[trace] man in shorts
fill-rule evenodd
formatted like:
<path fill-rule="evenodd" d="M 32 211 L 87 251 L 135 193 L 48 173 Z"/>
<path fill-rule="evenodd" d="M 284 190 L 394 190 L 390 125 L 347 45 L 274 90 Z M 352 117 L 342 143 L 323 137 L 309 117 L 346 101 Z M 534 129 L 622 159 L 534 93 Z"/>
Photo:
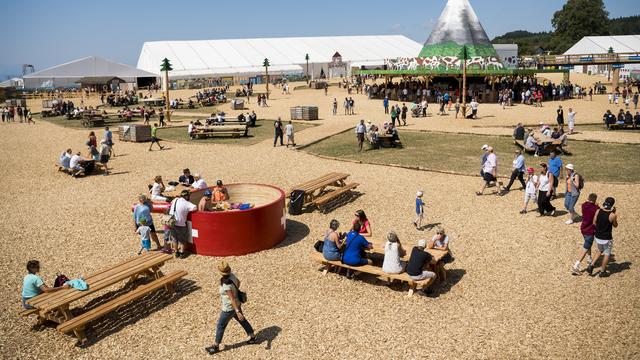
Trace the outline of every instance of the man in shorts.
<path fill-rule="evenodd" d="M 498 196 L 504 189 L 501 189 L 502 183 L 497 181 L 497 156 L 495 155 L 493 147 L 488 147 L 486 151 L 488 152 L 487 158 L 483 165 L 482 172 L 483 170 L 483 180 L 484 182 L 481 191 L 475 193 L 479 196 L 484 194 L 485 188 L 489 186 L 493 182 L 497 182 L 497 192 Z"/>
<path fill-rule="evenodd" d="M 197 210 L 197 206 L 189 201 L 190 197 L 190 191 L 185 189 L 181 193 L 181 195 L 172 201 L 170 206 L 169 215 L 173 215 L 175 219 L 175 224 L 171 228 L 171 238 L 176 258 L 186 258 L 185 250 L 185 246 L 189 239 L 189 232 L 187 224 L 187 218 L 189 213 Z"/>
<path fill-rule="evenodd" d="M 595 231 L 594 217 L 595 217 L 596 212 L 601 208 L 596 204 L 597 196 L 594 192 L 588 196 L 588 200 L 582 204 L 582 215 L 581 232 L 584 239 L 584 243 L 579 257 L 572 268 L 572 275 L 581 275 L 580 265 L 586 256 L 587 258 L 588 267 L 592 265 L 591 249 L 593 244 Z"/>
<path fill-rule="evenodd" d="M 152 148 L 154 143 L 157 144 L 160 149 L 161 150 L 165 149 L 163 148 L 165 147 L 161 146 L 159 139 L 157 136 L 157 130 L 158 124 L 156 123 L 155 122 L 151 130 L 151 144 L 149 148 L 149 151 L 152 151 Z"/>
<path fill-rule="evenodd" d="M 601 277 L 607 277 L 611 274 L 605 270 L 611 255 L 613 239 L 612 234 L 612 229 L 618 226 L 616 210 L 614 206 L 615 202 L 615 198 L 609 197 L 604 200 L 603 208 L 596 211 L 593 222 L 595 226 L 594 239 L 596 242 L 597 247 L 596 256 L 593 257 L 593 263 L 587 268 L 587 272 L 592 276 L 594 276 L 593 271 L 595 263 L 596 263 L 602 254 L 604 256 L 598 276 Z"/>

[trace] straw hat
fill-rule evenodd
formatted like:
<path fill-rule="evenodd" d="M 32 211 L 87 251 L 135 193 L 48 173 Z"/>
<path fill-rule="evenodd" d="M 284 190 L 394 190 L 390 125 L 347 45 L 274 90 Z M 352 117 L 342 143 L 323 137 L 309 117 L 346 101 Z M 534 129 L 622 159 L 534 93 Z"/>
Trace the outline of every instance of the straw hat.
<path fill-rule="evenodd" d="M 221 275 L 228 275 L 231 273 L 231 269 L 229 265 L 226 261 L 221 261 L 218 265 L 218 270 Z"/>

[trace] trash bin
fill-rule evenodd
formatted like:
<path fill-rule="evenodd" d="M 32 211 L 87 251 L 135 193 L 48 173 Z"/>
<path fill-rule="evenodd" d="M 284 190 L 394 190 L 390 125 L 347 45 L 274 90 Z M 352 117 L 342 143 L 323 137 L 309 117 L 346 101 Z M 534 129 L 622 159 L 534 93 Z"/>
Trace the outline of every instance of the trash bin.
<path fill-rule="evenodd" d="M 291 215 L 298 215 L 302 213 L 302 209 L 304 202 L 304 198 L 305 192 L 301 190 L 295 190 L 290 193 L 289 213 Z"/>

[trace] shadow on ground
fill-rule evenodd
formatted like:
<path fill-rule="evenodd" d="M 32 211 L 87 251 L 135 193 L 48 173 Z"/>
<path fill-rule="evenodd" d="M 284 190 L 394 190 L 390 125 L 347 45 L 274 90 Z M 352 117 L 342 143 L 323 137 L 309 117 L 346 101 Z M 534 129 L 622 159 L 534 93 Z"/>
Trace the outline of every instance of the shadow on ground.
<path fill-rule="evenodd" d="M 110 335 L 158 311 L 162 310 L 193 292 L 200 289 L 193 280 L 186 279 L 181 279 L 174 284 L 175 293 L 169 295 L 164 288 L 155 291 L 139 299 L 118 308 L 103 317 L 92 322 L 86 327 L 86 334 L 88 341 L 81 347 L 89 347 Z M 89 302 L 80 310 L 74 309 L 73 314 L 75 316 L 95 308 L 109 301 L 125 294 L 138 286 L 151 281 L 153 279 L 146 279 L 137 281 L 128 284 L 118 290 L 109 292 Z"/>
<path fill-rule="evenodd" d="M 309 227 L 305 224 L 301 222 L 287 218 L 286 223 L 286 238 L 274 248 L 280 248 L 292 245 L 300 241 L 305 238 L 309 235 L 310 231 Z"/>

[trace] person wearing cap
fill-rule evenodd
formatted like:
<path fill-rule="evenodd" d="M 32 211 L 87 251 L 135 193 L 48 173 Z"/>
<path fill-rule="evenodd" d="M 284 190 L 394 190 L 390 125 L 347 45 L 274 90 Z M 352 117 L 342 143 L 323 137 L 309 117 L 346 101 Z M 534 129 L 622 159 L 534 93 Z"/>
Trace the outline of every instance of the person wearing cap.
<path fill-rule="evenodd" d="M 384 258 L 383 262 L 382 269 L 385 273 L 392 274 L 399 274 L 403 272 L 405 265 L 400 259 L 404 254 L 404 250 L 396 233 L 392 231 L 387 234 L 387 240 L 384 247 Z"/>
<path fill-rule="evenodd" d="M 601 277 L 607 277 L 611 274 L 605 270 L 611 255 L 613 239 L 612 232 L 613 228 L 618 226 L 615 204 L 615 199 L 611 197 L 607 197 L 604 202 L 602 208 L 597 210 L 594 217 L 593 222 L 595 226 L 594 239 L 597 245 L 596 254 L 593 258 L 592 264 L 587 268 L 587 272 L 593 276 L 593 271 L 595 263 L 597 262 L 601 255 L 605 255 L 601 265 L 598 276 Z"/>
<path fill-rule="evenodd" d="M 139 203 L 135 205 L 133 210 L 134 228 L 135 232 L 141 225 L 143 219 L 146 225 L 151 229 L 150 237 L 156 246 L 158 250 L 162 248 L 159 241 L 153 221 L 151 214 L 152 209 L 153 205 L 145 194 L 139 194 L 138 199 Z"/>
<path fill-rule="evenodd" d="M 410 278 L 415 281 L 419 281 L 431 278 L 436 278 L 436 273 L 425 269 L 425 267 L 429 265 L 435 265 L 436 263 L 434 259 L 429 252 L 425 251 L 428 242 L 424 239 L 418 240 L 417 246 L 412 249 L 406 268 L 406 271 Z M 423 294 L 426 295 L 426 292 L 423 288 Z"/>
<path fill-rule="evenodd" d="M 530 167 L 527 170 L 527 176 L 525 189 L 524 202 L 523 208 L 520 212 L 520 214 L 526 214 L 527 212 L 528 203 L 531 201 L 533 202 L 537 202 L 537 195 L 536 195 L 538 184 L 538 177 L 535 173 L 534 168 Z"/>
<path fill-rule="evenodd" d="M 223 201 L 227 201 L 229 198 L 228 190 L 227 189 L 223 184 L 222 180 L 216 180 L 216 185 L 213 189 L 213 201 L 218 202 Z"/>
<path fill-rule="evenodd" d="M 221 299 L 221 311 L 217 322 L 216 329 L 215 341 L 213 345 L 204 349 L 212 355 L 220 351 L 220 346 L 227 326 L 232 319 L 235 319 L 242 327 L 249 338 L 246 343 L 255 345 L 256 341 L 254 330 L 244 315 L 241 306 L 241 300 L 239 288 L 241 284 L 239 279 L 233 274 L 229 265 L 226 261 L 222 261 L 217 266 L 220 276 L 219 285 L 219 292 Z"/>
<path fill-rule="evenodd" d="M 570 225 L 574 223 L 574 219 L 577 217 L 577 213 L 575 211 L 575 205 L 576 205 L 581 192 L 581 188 L 580 175 L 576 173 L 573 164 L 568 164 L 564 167 L 567 171 L 566 178 L 566 188 L 564 201 L 564 205 L 569 214 L 569 218 L 564 224 Z"/>
<path fill-rule="evenodd" d="M 594 219 L 596 213 L 600 208 L 596 203 L 597 199 L 597 195 L 593 193 L 588 196 L 588 200 L 582 204 L 582 216 L 581 231 L 584 241 L 579 258 L 576 261 L 572 269 L 572 275 L 580 275 L 580 265 L 583 259 L 588 256 L 587 261 L 589 267 L 593 264 L 591 253 L 591 249 L 593 244 L 595 231 Z"/>
<path fill-rule="evenodd" d="M 197 210 L 197 206 L 189 201 L 190 197 L 190 191 L 185 189 L 181 193 L 180 197 L 175 198 L 171 203 L 169 211 L 169 215 L 173 215 L 175 219 L 175 225 L 171 227 L 171 236 L 173 248 L 176 258 L 186 258 L 185 250 L 185 246 L 189 238 L 189 233 L 187 225 L 187 218 L 189 213 Z"/>
<path fill-rule="evenodd" d="M 206 189 L 203 194 L 203 196 L 200 200 L 198 204 L 198 211 L 204 212 L 213 210 L 212 209 L 212 201 L 211 203 L 212 195 L 212 191 L 208 189 Z"/>
<path fill-rule="evenodd" d="M 203 179 L 199 173 L 196 173 L 194 176 L 194 180 L 195 180 L 191 186 L 194 190 L 200 190 L 205 189 L 208 187 L 205 180 Z"/>
<path fill-rule="evenodd" d="M 503 194 L 510 191 L 510 189 L 514 182 L 516 178 L 519 180 L 522 186 L 522 190 L 526 188 L 526 184 L 524 180 L 524 175 L 526 167 L 525 166 L 525 159 L 523 155 L 521 150 L 517 149 L 519 150 L 515 150 L 514 161 L 513 159 L 512 166 L 513 168 L 509 183 L 504 190 Z"/>
<path fill-rule="evenodd" d="M 481 149 L 483 152 L 483 154 L 481 158 L 481 162 L 480 173 L 481 177 L 484 177 L 484 171 L 483 169 L 489 153 L 488 152 L 489 145 L 488 144 L 484 144 Z"/>
<path fill-rule="evenodd" d="M 423 195 L 423 191 L 417 191 L 417 193 L 415 201 L 415 209 L 417 216 L 417 217 L 413 223 L 416 228 L 418 229 L 422 229 L 422 222 L 424 218 L 424 208 L 425 204 L 422 199 Z"/>
<path fill-rule="evenodd" d="M 487 158 L 483 166 L 483 185 L 480 191 L 475 194 L 479 196 L 484 195 L 484 189 L 488 186 L 493 182 L 497 182 L 497 190 L 498 196 L 501 192 L 501 183 L 497 181 L 497 167 L 498 165 L 497 156 L 495 155 L 493 147 L 488 147 L 487 150 L 488 153 Z"/>
<path fill-rule="evenodd" d="M 185 168 L 184 170 L 183 168 L 183 173 L 184 174 L 179 177 L 178 182 L 186 186 L 190 186 L 194 183 L 195 179 L 194 178 L 191 174 L 189 168 Z"/>
<path fill-rule="evenodd" d="M 539 216 L 545 216 L 548 212 L 551 216 L 555 216 L 555 207 L 552 206 L 550 201 L 553 188 L 552 189 L 553 175 L 548 169 L 547 164 L 541 163 L 540 175 L 538 177 L 538 206 Z"/>

